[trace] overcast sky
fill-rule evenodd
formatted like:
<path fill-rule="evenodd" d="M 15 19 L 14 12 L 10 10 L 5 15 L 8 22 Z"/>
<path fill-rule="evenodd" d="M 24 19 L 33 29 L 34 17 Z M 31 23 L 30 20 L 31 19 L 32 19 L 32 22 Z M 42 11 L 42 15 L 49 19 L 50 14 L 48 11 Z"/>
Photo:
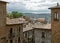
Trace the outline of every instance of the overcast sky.
<path fill-rule="evenodd" d="M 7 11 L 9 11 L 10 12 L 15 10 L 16 11 L 30 13 L 28 12 L 41 13 L 49 13 L 50 11 L 48 8 L 56 5 L 57 2 L 60 2 L 59 0 L 2 0 L 4 1 L 11 2 L 7 4 Z"/>

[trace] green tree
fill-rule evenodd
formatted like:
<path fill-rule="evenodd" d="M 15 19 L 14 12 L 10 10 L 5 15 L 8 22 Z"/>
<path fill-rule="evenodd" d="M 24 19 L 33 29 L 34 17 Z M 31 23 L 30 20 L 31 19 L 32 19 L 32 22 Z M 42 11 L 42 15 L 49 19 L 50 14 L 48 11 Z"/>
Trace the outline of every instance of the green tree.
<path fill-rule="evenodd" d="M 18 18 L 24 15 L 22 14 L 24 13 L 20 13 L 16 11 L 12 11 L 12 13 L 11 13 L 13 16 L 13 18 Z"/>
<path fill-rule="evenodd" d="M 8 13 L 7 12 L 6 17 L 10 17 L 10 13 Z"/>

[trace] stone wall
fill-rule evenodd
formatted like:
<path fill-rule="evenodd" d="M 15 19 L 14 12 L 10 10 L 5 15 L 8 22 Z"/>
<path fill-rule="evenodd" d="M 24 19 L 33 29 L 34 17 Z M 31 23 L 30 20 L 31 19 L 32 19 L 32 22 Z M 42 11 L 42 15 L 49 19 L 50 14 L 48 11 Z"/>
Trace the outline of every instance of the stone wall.
<path fill-rule="evenodd" d="M 52 43 L 60 43 L 60 9 L 58 8 L 56 9 L 52 9 L 51 12 L 51 20 L 52 26 L 51 24 L 52 29 L 51 27 L 52 31 Z M 59 16 L 58 20 L 54 20 L 54 15 L 57 11 L 58 15 L 58 18 Z"/>
<path fill-rule="evenodd" d="M 5 39 L 6 33 L 6 3 L 5 2 L 1 2 L 0 0 L 0 43 L 5 43 Z"/>
<path fill-rule="evenodd" d="M 10 40 L 13 40 L 13 43 L 18 43 L 18 39 L 20 36 L 20 43 L 23 43 L 23 29 L 22 25 L 7 25 L 7 31 L 6 29 L 7 33 L 6 39 L 7 43 L 10 43 Z M 12 32 L 12 36 L 10 36 L 10 31 L 11 27 L 13 31 Z"/>
<path fill-rule="evenodd" d="M 40 29 L 36 29 L 34 33 L 35 35 L 35 43 L 51 43 L 51 31 L 49 30 Z M 42 37 L 42 32 L 44 32 L 44 37 Z"/>

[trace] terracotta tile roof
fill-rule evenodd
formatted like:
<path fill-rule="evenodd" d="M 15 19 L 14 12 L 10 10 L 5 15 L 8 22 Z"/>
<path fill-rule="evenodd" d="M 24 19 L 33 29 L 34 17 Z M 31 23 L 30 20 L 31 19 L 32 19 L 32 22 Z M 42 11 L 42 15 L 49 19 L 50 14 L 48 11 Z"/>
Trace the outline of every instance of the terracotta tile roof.
<path fill-rule="evenodd" d="M 30 24 L 26 25 L 27 26 L 23 28 L 23 32 L 34 29 L 32 28 L 32 24 L 28 23 Z"/>
<path fill-rule="evenodd" d="M 25 22 L 25 20 L 26 19 L 20 18 L 11 19 L 7 18 L 6 20 L 6 24 L 9 25 L 16 24 L 20 24 Z"/>
<path fill-rule="evenodd" d="M 37 28 L 44 29 L 51 29 L 51 24 L 47 23 L 49 24 L 37 24 L 33 25 L 33 28 Z"/>
<path fill-rule="evenodd" d="M 45 20 L 45 18 L 39 18 L 35 20 L 39 22 L 44 22 Z"/>
<path fill-rule="evenodd" d="M 23 32 L 28 31 L 34 29 L 49 29 L 50 31 L 51 27 L 51 24 L 47 23 L 49 24 L 42 24 L 39 22 L 40 23 L 32 24 L 28 24 L 24 29 L 23 27 Z"/>

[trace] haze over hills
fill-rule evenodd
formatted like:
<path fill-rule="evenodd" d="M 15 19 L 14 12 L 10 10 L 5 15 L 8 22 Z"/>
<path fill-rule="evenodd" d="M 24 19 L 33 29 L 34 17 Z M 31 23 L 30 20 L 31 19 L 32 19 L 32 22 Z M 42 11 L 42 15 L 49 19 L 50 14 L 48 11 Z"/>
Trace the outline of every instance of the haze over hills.
<path fill-rule="evenodd" d="M 32 18 L 47 18 L 45 19 L 49 22 L 51 18 L 49 17 L 51 17 L 49 13 L 43 13 L 39 14 L 35 13 L 37 14 L 33 13 L 23 13 L 25 17 L 26 16 Z"/>
<path fill-rule="evenodd" d="M 37 13 L 23 13 L 24 16 L 32 17 L 33 19 L 33 17 L 36 18 L 43 17 L 41 16 L 45 17 L 45 15 L 49 17 L 50 17 L 50 13 L 39 13 L 41 14 Z"/>

